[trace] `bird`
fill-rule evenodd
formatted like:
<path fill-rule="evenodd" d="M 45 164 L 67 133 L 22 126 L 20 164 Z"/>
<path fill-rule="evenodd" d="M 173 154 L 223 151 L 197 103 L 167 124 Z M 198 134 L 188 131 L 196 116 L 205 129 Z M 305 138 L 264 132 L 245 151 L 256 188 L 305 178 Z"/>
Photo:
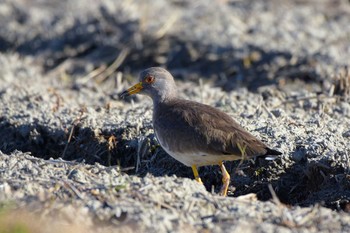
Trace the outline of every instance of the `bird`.
<path fill-rule="evenodd" d="M 198 171 L 198 167 L 210 165 L 219 165 L 222 173 L 222 186 L 219 195 L 226 196 L 230 182 L 230 175 L 227 171 L 224 165 L 224 161 L 229 161 L 254 158 L 259 157 L 277 156 L 282 154 L 282 153 L 269 147 L 242 127 L 230 116 L 224 112 L 211 106 L 179 97 L 177 87 L 173 77 L 171 73 L 165 69 L 160 67 L 152 67 L 142 71 L 139 76 L 139 82 L 123 92 L 119 95 L 121 99 L 136 94 L 140 94 L 145 95 L 151 98 L 153 102 L 153 115 L 152 120 L 154 132 L 157 139 L 162 148 L 171 156 L 183 164 L 192 168 L 193 174 L 196 181 L 202 184 Z"/>

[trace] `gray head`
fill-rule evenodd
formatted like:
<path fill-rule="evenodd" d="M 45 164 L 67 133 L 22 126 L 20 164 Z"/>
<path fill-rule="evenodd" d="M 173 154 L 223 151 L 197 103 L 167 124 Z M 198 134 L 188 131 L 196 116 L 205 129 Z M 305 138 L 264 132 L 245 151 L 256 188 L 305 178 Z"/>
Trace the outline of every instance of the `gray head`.
<path fill-rule="evenodd" d="M 127 90 L 121 93 L 120 97 L 130 96 L 137 93 L 146 95 L 152 98 L 153 102 L 157 102 L 157 103 L 166 101 L 177 97 L 177 89 L 173 77 L 168 71 L 163 68 L 159 67 L 151 67 L 141 72 L 139 76 L 139 82 Z"/>

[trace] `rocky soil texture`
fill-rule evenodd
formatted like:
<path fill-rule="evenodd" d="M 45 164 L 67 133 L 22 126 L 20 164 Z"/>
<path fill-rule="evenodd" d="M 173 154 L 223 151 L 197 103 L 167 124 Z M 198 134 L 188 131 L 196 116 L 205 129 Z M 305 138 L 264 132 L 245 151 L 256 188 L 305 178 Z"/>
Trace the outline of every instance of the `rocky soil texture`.
<path fill-rule="evenodd" d="M 180 1 L 147 1 L 127 0 L 75 1 L 3 0 L 0 6 L 0 232 L 141 232 L 350 232 L 350 226 L 350 5 L 346 0 L 293 1 L 279 0 L 257 1 Z M 217 165 L 199 168 L 204 186 L 193 181 L 191 170 L 172 158 L 163 151 L 153 133 L 151 120 L 152 114 L 152 101 L 140 95 L 121 101 L 117 94 L 135 82 L 140 71 L 151 66 L 164 66 L 175 76 L 181 95 L 185 98 L 212 105 L 228 113 L 247 129 L 267 144 L 284 154 L 274 161 L 257 160 L 225 163 L 232 177 L 228 198 L 217 196 L 221 183 L 221 175 Z"/>

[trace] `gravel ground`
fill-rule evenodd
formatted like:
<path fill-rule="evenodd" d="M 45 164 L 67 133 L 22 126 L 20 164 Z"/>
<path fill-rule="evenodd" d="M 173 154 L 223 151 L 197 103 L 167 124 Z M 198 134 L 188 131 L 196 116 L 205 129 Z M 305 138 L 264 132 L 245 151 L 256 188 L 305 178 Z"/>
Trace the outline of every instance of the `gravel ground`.
<path fill-rule="evenodd" d="M 58 232 L 136 232 L 191 232 L 350 232 L 350 188 L 350 42 L 350 4 L 346 1 L 158 1 L 94 1 L 89 4 L 82 0 L 68 1 L 6 0 L 0 3 L 0 116 L 0 229 L 26 228 L 28 232 L 45 232 L 54 228 Z M 232 177 L 228 198 L 217 196 L 221 183 L 220 169 L 215 166 L 202 167 L 199 171 L 205 186 L 197 184 L 192 178 L 191 170 L 173 159 L 162 150 L 154 136 L 151 123 L 152 104 L 149 99 L 137 96 L 121 101 L 116 95 L 135 82 L 138 72 L 150 66 L 165 66 L 173 73 L 183 97 L 217 107 L 231 115 L 247 129 L 269 145 L 284 153 L 274 161 L 259 160 L 225 163 Z"/>
<path fill-rule="evenodd" d="M 14 205 L 24 207 L 32 213 L 37 213 L 41 218 L 53 218 L 61 224 L 73 223 L 76 227 L 83 225 L 81 231 L 88 229 L 92 232 L 114 230 L 125 232 L 145 231 L 150 232 L 167 232 L 171 231 L 184 232 L 195 231 L 232 232 L 240 231 L 249 232 L 294 232 L 321 232 L 325 231 L 346 232 L 350 229 L 350 216 L 345 213 L 338 213 L 318 205 L 306 208 L 294 207 L 289 207 L 276 201 L 261 202 L 256 200 L 254 195 L 235 198 L 226 198 L 208 193 L 204 187 L 191 179 L 170 176 L 156 177 L 149 175 L 142 178 L 123 174 L 117 166 L 109 167 L 98 165 L 89 165 L 61 160 L 42 160 L 20 152 L 15 152 L 10 155 L 1 154 L 0 161 L 2 181 L 1 188 L 1 199 L 8 200 L 7 206 Z M 42 224 L 48 228 L 51 223 Z"/>

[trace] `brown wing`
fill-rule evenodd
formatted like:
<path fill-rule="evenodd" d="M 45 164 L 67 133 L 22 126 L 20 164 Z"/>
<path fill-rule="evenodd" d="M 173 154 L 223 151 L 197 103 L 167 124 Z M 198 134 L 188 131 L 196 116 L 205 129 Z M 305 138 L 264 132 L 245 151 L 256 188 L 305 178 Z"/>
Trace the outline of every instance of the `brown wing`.
<path fill-rule="evenodd" d="M 154 127 L 161 135 L 172 150 L 180 152 L 185 151 L 200 151 L 204 154 L 223 155 L 232 155 L 241 156 L 243 151 L 248 158 L 254 156 L 265 155 L 268 150 L 267 146 L 244 129 L 228 115 L 210 106 L 190 101 L 180 100 L 176 100 L 169 103 L 159 105 L 154 113 L 159 115 L 154 122 Z M 176 138 L 182 138 L 180 143 Z M 162 114 L 157 113 L 162 112 Z"/>

